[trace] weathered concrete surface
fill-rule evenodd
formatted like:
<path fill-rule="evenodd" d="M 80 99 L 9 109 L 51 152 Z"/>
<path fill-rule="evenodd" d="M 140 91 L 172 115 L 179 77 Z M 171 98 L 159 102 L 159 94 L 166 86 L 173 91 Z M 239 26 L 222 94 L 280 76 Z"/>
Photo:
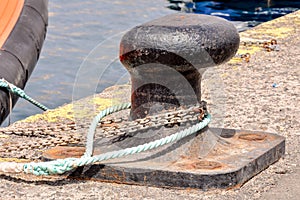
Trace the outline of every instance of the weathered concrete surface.
<path fill-rule="evenodd" d="M 221 75 L 224 85 L 224 89 L 227 97 L 226 106 L 227 110 L 224 121 L 224 126 L 229 128 L 258 130 L 278 133 L 287 139 L 287 148 L 285 157 L 249 181 L 240 188 L 235 188 L 226 191 L 220 190 L 205 192 L 193 190 L 164 189 L 160 188 L 97 182 L 89 180 L 70 180 L 63 177 L 39 177 L 19 175 L 1 175 L 0 182 L 1 186 L 0 190 L 1 198 L 10 199 L 115 199 L 222 199 L 299 199 L 299 178 L 300 153 L 299 149 L 300 139 L 300 88 L 299 84 L 300 76 L 300 69 L 299 65 L 300 57 L 300 11 L 261 25 L 240 35 L 242 39 L 259 39 L 268 40 L 276 37 L 281 48 L 280 52 L 267 52 L 258 47 L 250 48 L 241 47 L 240 53 L 245 52 L 251 52 L 251 59 L 248 64 L 237 59 L 232 60 L 229 64 L 223 65 L 217 68 Z M 215 107 L 204 87 L 209 84 L 209 78 L 204 86 L 203 98 L 209 102 L 209 107 Z M 279 84 L 277 88 L 272 87 L 273 83 Z M 218 125 L 218 121 L 213 121 L 213 125 Z M 38 115 L 34 120 L 41 119 Z"/>

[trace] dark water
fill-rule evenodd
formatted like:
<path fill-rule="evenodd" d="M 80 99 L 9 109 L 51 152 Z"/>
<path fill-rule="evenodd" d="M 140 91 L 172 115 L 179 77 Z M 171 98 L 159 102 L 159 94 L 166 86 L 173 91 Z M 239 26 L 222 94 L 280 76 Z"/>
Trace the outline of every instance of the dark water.
<path fill-rule="evenodd" d="M 223 17 L 233 21 L 240 30 L 242 30 L 257 23 L 269 20 L 296 10 L 299 6 L 299 1 L 273 1 L 267 8 L 265 4 L 253 3 L 250 5 L 249 1 L 234 1 L 238 3 L 234 3 L 219 1 L 195 1 L 151 0 L 152 1 L 122 0 L 49 0 L 49 25 L 46 40 L 38 63 L 25 89 L 26 93 L 50 108 L 54 108 L 63 104 L 72 102 L 72 100 L 100 92 L 105 88 L 112 85 L 128 82 L 128 75 L 118 60 L 118 44 L 123 33 L 134 26 L 164 15 L 180 11 L 210 14 Z M 37 113 L 41 113 L 41 111 L 25 101 L 20 99 L 15 107 L 11 116 L 11 121 L 13 122 Z M 282 4 L 278 2 L 286 2 L 286 4 Z M 247 2 L 242 4 L 239 2 Z"/>
<path fill-rule="evenodd" d="M 218 0 L 214 1 L 194 0 L 188 0 L 184 1 L 176 0 L 169 0 L 170 4 L 168 8 L 179 11 L 195 13 L 212 15 L 216 16 L 221 17 L 234 22 L 240 31 L 246 30 L 247 28 L 255 26 L 259 24 L 285 15 L 295 11 L 300 8 L 300 1 L 298 0 L 238 0 Z"/>

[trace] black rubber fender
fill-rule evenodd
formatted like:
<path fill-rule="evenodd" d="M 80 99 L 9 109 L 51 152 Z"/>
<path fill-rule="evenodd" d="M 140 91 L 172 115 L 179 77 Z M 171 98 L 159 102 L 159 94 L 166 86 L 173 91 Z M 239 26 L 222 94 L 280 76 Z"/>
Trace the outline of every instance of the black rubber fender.
<path fill-rule="evenodd" d="M 48 21 L 48 0 L 25 0 L 21 13 L 13 29 L 5 42 L 0 49 L 0 78 L 2 78 L 22 89 L 24 88 L 37 63 L 46 36 Z M 14 107 L 18 99 L 16 95 L 11 94 L 12 100 L 12 106 L 10 103 L 10 96 L 6 88 L 0 88 L 0 124 L 4 121 L 9 114 L 10 110 L 10 106 Z"/>

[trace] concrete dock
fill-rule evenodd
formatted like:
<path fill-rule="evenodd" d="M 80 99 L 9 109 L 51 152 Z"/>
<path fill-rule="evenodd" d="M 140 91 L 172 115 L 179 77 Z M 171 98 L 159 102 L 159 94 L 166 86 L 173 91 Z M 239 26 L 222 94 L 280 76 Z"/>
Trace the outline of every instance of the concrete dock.
<path fill-rule="evenodd" d="M 211 73 L 216 73 L 223 84 L 224 95 L 226 93 L 226 112 L 222 119 L 213 121 L 212 125 L 218 126 L 222 125 L 227 128 L 242 129 L 277 133 L 282 136 L 286 137 L 286 156 L 257 175 L 240 187 L 227 190 L 211 190 L 206 192 L 194 189 L 161 188 L 101 182 L 90 180 L 82 180 L 70 179 L 65 176 L 37 177 L 29 175 L 0 174 L 0 196 L 4 199 L 299 199 L 300 191 L 300 152 L 299 148 L 300 140 L 300 68 L 299 64 L 300 58 L 300 11 L 299 11 L 258 26 L 240 34 L 242 41 L 238 54 L 250 54 L 249 62 L 239 58 L 233 58 L 229 63 L 216 67 L 204 75 L 203 86 L 203 99 L 208 102 L 208 107 L 213 116 L 216 102 L 212 100 L 209 78 Z M 130 89 L 129 85 L 110 87 L 102 93 L 46 112 L 15 123 L 11 127 L 47 126 L 48 125 L 55 126 L 60 124 L 85 123 L 91 120 L 98 111 L 117 103 L 129 101 Z M 33 159 L 39 159 L 33 150 L 28 152 L 24 151 L 13 157 L 1 157 L 0 161 L 10 161 L 27 162 L 30 158 L 29 153 Z M 279 47 L 278 51 L 268 51 L 256 42 L 261 41 L 270 41 L 275 38 Z M 19 140 L 18 136 L 0 133 L 0 142 Z M 60 130 L 63 134 L 81 134 L 68 129 L 64 131 Z"/>

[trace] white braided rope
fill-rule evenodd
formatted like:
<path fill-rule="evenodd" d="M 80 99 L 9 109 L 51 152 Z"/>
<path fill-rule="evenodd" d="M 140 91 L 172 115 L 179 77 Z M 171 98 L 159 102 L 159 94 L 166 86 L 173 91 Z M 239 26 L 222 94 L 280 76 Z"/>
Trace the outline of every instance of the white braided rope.
<path fill-rule="evenodd" d="M 0 165 L 0 173 L 5 173 L 3 174 L 10 173 L 14 173 L 14 174 L 18 173 L 22 173 L 23 171 L 24 163 L 10 162 L 1 162 Z"/>

